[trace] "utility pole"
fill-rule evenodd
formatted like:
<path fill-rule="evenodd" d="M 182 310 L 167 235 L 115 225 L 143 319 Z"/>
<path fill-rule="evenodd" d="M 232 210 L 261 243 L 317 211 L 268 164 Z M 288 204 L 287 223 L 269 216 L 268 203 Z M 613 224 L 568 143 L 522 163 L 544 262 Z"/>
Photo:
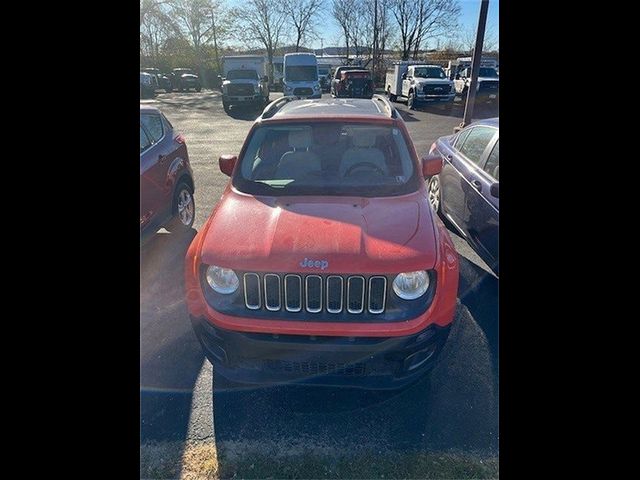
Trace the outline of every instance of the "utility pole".
<path fill-rule="evenodd" d="M 374 23 L 373 27 L 374 33 L 373 45 L 372 66 L 372 77 L 374 85 L 374 90 L 375 92 L 376 75 L 377 71 L 378 53 L 378 0 L 374 0 Z"/>
<path fill-rule="evenodd" d="M 468 89 L 465 110 L 463 120 L 459 126 L 453 129 L 456 132 L 463 128 L 471 122 L 474 110 L 476 95 L 478 74 L 481 62 L 482 53 L 486 22 L 489 3 L 489 0 L 481 0 L 481 4 L 476 39 L 472 59 L 472 69 L 470 85 Z"/>

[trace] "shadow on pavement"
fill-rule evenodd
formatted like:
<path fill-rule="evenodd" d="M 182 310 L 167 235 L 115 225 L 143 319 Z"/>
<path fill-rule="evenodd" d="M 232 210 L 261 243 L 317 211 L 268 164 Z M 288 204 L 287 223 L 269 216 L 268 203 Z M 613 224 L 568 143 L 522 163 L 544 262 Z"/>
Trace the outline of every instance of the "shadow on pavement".
<path fill-rule="evenodd" d="M 246 106 L 231 106 L 230 110 L 227 114 L 231 117 L 238 120 L 253 121 L 262 114 L 262 109 L 258 110 L 254 108 Z"/>
<path fill-rule="evenodd" d="M 468 308 L 476 322 L 486 336 L 492 357 L 496 378 L 499 370 L 499 281 L 497 277 L 460 255 L 460 281 L 458 290 L 460 301 Z"/>
<path fill-rule="evenodd" d="M 494 448 L 493 440 L 497 429 L 493 413 L 494 397 L 490 356 L 484 335 L 465 307 L 459 306 L 455 324 L 441 357 L 430 375 L 409 387 L 398 391 L 375 391 L 297 386 L 280 386 L 227 389 L 223 380 L 217 387 L 214 373 L 213 387 L 215 408 L 213 414 L 216 445 L 222 449 L 227 442 L 264 442 L 285 449 L 293 443 L 303 443 L 310 448 L 320 445 L 342 446 L 346 448 L 370 447 L 376 451 L 383 449 L 402 450 L 446 449 L 451 448 L 486 450 Z"/>
<path fill-rule="evenodd" d="M 417 118 L 416 119 L 413 112 L 409 110 L 397 109 L 401 116 L 405 122 L 417 122 L 421 120 Z"/>
<path fill-rule="evenodd" d="M 203 362 L 203 355 L 190 323 L 184 301 L 183 274 L 185 253 L 196 232 L 192 229 L 184 234 L 159 233 L 145 244 L 140 250 L 140 378 L 141 442 L 186 439 L 194 385 Z"/>

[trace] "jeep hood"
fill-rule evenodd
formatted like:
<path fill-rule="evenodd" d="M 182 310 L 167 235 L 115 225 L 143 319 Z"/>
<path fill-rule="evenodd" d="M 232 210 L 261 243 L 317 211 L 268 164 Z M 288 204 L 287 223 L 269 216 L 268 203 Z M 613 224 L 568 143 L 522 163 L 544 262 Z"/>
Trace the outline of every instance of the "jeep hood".
<path fill-rule="evenodd" d="M 432 213 L 425 194 L 421 191 L 404 196 L 383 198 L 287 196 L 279 197 L 256 197 L 229 190 L 212 216 L 201 248 L 201 261 L 206 264 L 214 264 L 239 270 L 283 272 L 358 273 L 394 273 L 434 268 L 437 256 Z M 326 269 L 303 267 L 304 260 L 328 262 Z"/>

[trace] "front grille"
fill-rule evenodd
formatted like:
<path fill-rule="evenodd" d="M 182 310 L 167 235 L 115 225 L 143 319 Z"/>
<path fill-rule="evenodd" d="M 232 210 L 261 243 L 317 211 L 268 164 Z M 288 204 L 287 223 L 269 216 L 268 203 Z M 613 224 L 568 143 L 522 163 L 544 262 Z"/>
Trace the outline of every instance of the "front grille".
<path fill-rule="evenodd" d="M 429 95 L 442 95 L 449 94 L 451 90 L 451 86 L 447 84 L 437 84 L 433 85 L 424 85 L 423 90 L 424 94 Z"/>
<path fill-rule="evenodd" d="M 319 375 L 326 375 L 324 374 L 352 377 L 359 377 L 366 376 L 366 365 L 363 363 L 347 364 L 340 362 L 302 361 L 293 361 L 270 359 L 263 360 L 264 369 L 276 372 L 290 374 Z"/>
<path fill-rule="evenodd" d="M 228 87 L 228 94 L 234 96 L 251 96 L 254 94 L 254 90 L 253 85 L 249 84 L 230 84 Z"/>
<path fill-rule="evenodd" d="M 303 310 L 310 313 L 326 312 L 330 314 L 337 314 L 346 311 L 351 314 L 361 314 L 366 310 L 373 315 L 385 312 L 387 281 L 385 276 L 372 276 L 368 278 L 356 275 L 351 276 L 331 275 L 326 276 L 310 275 L 303 276 L 295 274 L 245 273 L 243 277 L 244 301 L 246 309 L 255 310 L 299 312 Z"/>
<path fill-rule="evenodd" d="M 313 89 L 311 88 L 305 87 L 301 87 L 299 88 L 295 88 L 292 93 L 296 96 L 309 96 L 313 94 Z"/>
<path fill-rule="evenodd" d="M 479 85 L 479 91 L 490 92 L 497 92 L 499 89 L 499 82 L 495 81 L 481 81 Z"/>

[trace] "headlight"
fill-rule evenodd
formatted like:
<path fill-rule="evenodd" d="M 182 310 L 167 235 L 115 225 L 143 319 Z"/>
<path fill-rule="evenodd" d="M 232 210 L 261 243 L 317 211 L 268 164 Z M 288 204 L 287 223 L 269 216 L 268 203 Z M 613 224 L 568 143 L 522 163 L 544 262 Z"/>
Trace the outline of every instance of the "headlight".
<path fill-rule="evenodd" d="M 393 290 L 401 299 L 410 300 L 416 299 L 423 295 L 428 289 L 430 282 L 428 273 L 425 271 L 417 271 L 413 272 L 399 273 L 393 281 Z"/>
<path fill-rule="evenodd" d="M 239 280 L 235 272 L 231 269 L 221 267 L 213 265 L 210 265 L 206 271 L 206 280 L 210 287 L 215 291 L 222 294 L 230 294 L 236 291 L 239 286 Z"/>

